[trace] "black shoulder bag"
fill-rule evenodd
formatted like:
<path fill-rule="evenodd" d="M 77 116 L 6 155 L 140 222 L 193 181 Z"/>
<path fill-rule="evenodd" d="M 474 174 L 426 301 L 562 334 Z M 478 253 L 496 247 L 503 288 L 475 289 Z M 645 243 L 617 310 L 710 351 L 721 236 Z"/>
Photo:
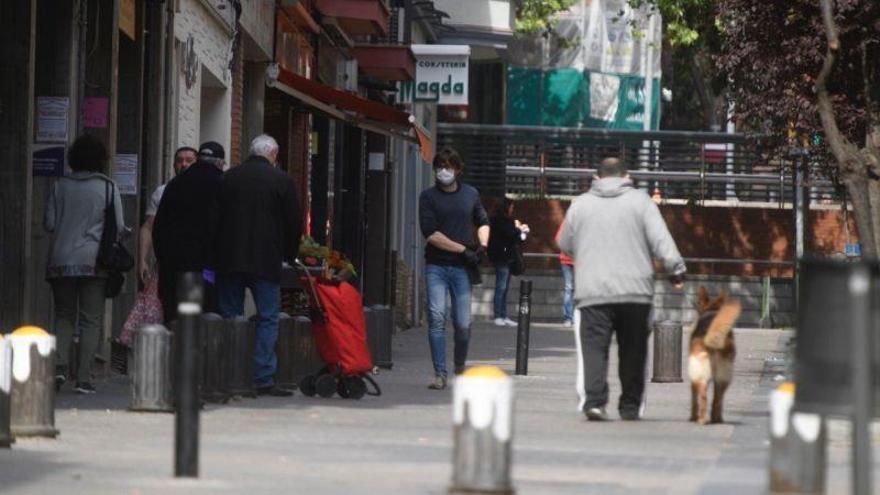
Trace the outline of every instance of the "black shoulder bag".
<path fill-rule="evenodd" d="M 116 220 L 115 209 L 115 185 L 110 181 L 106 181 L 106 198 L 103 229 L 96 261 L 97 267 L 105 269 L 108 273 L 107 284 L 105 288 L 105 296 L 109 298 L 115 297 L 120 293 L 125 280 L 124 273 L 134 268 L 134 258 L 120 241 L 118 233 L 119 227 Z"/>

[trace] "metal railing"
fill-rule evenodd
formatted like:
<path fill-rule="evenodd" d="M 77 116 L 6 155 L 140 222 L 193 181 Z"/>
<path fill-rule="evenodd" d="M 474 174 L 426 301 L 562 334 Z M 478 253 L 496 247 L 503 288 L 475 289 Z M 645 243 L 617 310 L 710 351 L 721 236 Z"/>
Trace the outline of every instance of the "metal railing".
<path fill-rule="evenodd" d="M 571 197 L 585 192 L 600 160 L 607 156 L 617 156 L 627 163 L 638 186 L 660 194 L 665 199 L 677 199 L 698 202 L 717 200 L 752 202 L 790 203 L 793 199 L 794 183 L 792 172 L 795 166 L 807 167 L 808 172 L 800 186 L 808 187 L 811 201 L 838 203 L 839 197 L 831 177 L 823 176 L 824 166 L 819 160 L 805 162 L 799 157 L 790 157 L 764 149 L 761 136 L 699 132 L 658 131 L 653 132 L 523 126 L 460 124 L 438 124 L 438 146 L 455 148 L 466 162 L 465 179 L 487 196 L 517 195 L 527 197 Z"/>

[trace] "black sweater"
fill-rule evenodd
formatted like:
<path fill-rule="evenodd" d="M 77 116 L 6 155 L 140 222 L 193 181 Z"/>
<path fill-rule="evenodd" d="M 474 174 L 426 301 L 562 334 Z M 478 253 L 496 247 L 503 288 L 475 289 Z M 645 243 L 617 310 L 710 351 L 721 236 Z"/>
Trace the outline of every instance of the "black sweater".
<path fill-rule="evenodd" d="M 467 246 L 473 246 L 475 242 L 474 233 L 476 228 L 489 224 L 486 212 L 482 205 L 478 191 L 471 186 L 460 183 L 454 192 L 446 192 L 436 186 L 425 190 L 421 193 L 419 200 L 419 219 L 422 232 L 425 238 L 439 231 L 451 240 Z M 425 259 L 428 264 L 448 266 L 462 266 L 464 262 L 460 254 L 441 250 L 428 243 L 425 250 Z"/>
<path fill-rule="evenodd" d="M 495 263 L 506 263 L 510 261 L 510 250 L 516 243 L 521 242 L 520 236 L 522 232 L 515 225 L 514 220 L 502 214 L 496 214 L 491 218 L 490 227 L 490 237 L 487 252 L 489 260 Z"/>

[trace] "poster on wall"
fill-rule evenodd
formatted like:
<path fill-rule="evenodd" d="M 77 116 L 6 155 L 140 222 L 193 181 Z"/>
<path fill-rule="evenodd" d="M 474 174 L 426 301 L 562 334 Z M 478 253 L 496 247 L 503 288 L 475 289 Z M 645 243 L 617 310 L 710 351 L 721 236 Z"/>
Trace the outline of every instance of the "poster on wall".
<path fill-rule="evenodd" d="M 439 105 L 468 105 L 468 87 L 470 47 L 459 45 L 411 45 L 412 51 L 416 59 L 416 76 L 414 81 L 406 81 L 401 84 L 401 103 L 433 102 Z"/>
<path fill-rule="evenodd" d="M 89 128 L 97 129 L 106 128 L 108 124 L 109 98 L 105 97 L 85 97 L 83 104 L 82 116 L 83 120 L 83 126 Z"/>
<path fill-rule="evenodd" d="M 112 178 L 116 183 L 121 195 L 137 195 L 138 154 L 117 154 L 114 161 Z"/>
<path fill-rule="evenodd" d="M 66 143 L 68 139 L 69 98 L 65 97 L 37 97 L 35 141 L 42 143 Z"/>
<path fill-rule="evenodd" d="M 66 148 L 64 145 L 50 144 L 33 144 L 32 161 L 33 165 L 32 172 L 32 176 L 55 177 L 59 177 L 64 175 L 64 171 Z"/>

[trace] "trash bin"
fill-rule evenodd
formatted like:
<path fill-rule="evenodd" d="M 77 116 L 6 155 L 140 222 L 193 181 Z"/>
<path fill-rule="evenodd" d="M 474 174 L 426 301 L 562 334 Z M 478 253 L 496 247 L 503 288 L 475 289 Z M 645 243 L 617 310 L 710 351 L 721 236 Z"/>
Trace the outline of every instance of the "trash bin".
<path fill-rule="evenodd" d="M 227 324 L 220 315 L 213 313 L 206 313 L 201 316 L 201 365 L 200 396 L 205 402 L 220 403 L 226 402 L 229 398 L 226 375 L 228 368 L 225 361 L 226 341 L 226 333 L 225 328 Z"/>
<path fill-rule="evenodd" d="M 55 394 L 54 371 L 54 356 L 56 348 L 56 338 L 44 330 L 33 326 L 26 326 L 18 329 L 8 336 L 12 350 L 13 370 L 12 376 L 10 429 L 14 437 L 25 436 L 34 436 L 55 437 L 58 433 L 54 424 L 54 398 Z"/>
<path fill-rule="evenodd" d="M 132 366 L 130 370 L 131 382 L 131 397 L 129 409 L 133 411 L 168 412 L 173 411 L 173 391 L 171 367 L 172 359 L 172 334 L 163 325 L 147 325 L 139 329 L 135 335 L 133 346 L 133 355 Z"/>
<path fill-rule="evenodd" d="M 390 306 L 382 305 L 374 305 L 365 309 L 368 345 L 373 359 L 374 365 L 387 369 L 391 369 L 393 365 L 392 357 L 393 314 Z"/>
<path fill-rule="evenodd" d="M 228 394 L 247 397 L 257 397 L 253 382 L 253 361 L 256 331 L 256 323 L 241 316 L 227 321 L 226 327 L 228 332 L 227 339 L 227 360 L 229 372 L 228 379 Z"/>
<path fill-rule="evenodd" d="M 680 323 L 671 321 L 663 321 L 655 324 L 654 331 L 653 362 L 653 375 L 652 382 L 665 383 L 673 383 L 682 382 L 682 327 Z"/>

